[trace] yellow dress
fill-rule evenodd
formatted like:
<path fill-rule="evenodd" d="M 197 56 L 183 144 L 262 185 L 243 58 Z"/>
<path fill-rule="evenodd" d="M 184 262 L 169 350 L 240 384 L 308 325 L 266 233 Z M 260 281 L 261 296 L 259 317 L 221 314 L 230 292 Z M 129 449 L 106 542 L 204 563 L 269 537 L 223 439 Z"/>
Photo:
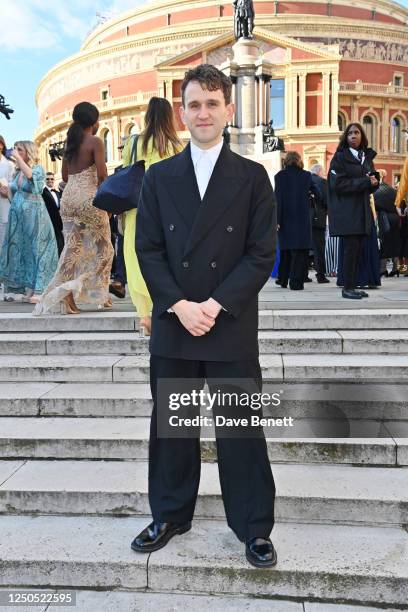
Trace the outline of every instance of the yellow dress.
<path fill-rule="evenodd" d="M 408 158 L 407 156 L 404 166 L 400 182 L 398 189 L 396 200 L 396 206 L 401 207 L 402 201 L 408 199 Z"/>
<path fill-rule="evenodd" d="M 137 209 L 133 209 L 124 213 L 124 255 L 127 277 L 128 287 L 132 302 L 136 309 L 137 313 L 140 318 L 151 315 L 152 306 L 152 302 L 138 263 L 135 247 Z M 152 145 L 152 140 L 149 140 L 146 155 L 142 155 L 142 138 L 139 138 L 137 145 L 137 160 L 145 159 L 145 169 L 147 170 L 151 165 L 171 156 L 172 154 L 166 155 L 162 159 Z M 129 165 L 131 161 L 131 155 L 133 142 L 133 138 L 129 138 L 125 145 L 122 156 L 123 167 Z"/>

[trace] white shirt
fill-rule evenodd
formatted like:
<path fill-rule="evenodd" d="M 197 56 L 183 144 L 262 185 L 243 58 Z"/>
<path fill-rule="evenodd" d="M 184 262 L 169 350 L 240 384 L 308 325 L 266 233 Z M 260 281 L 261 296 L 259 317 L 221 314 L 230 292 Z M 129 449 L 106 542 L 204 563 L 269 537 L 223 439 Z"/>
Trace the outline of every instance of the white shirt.
<path fill-rule="evenodd" d="M 190 144 L 191 156 L 194 168 L 201 199 L 203 199 L 215 165 L 217 161 L 223 145 L 223 139 L 221 138 L 220 142 L 208 149 L 202 149 L 192 142 Z"/>
<path fill-rule="evenodd" d="M 360 161 L 358 155 L 358 150 L 351 147 L 349 149 L 351 153 L 352 153 L 354 157 Z M 363 152 L 362 151 L 361 166 L 364 162 L 365 158 L 365 153 Z"/>
<path fill-rule="evenodd" d="M 49 190 L 57 206 L 58 208 L 59 206 L 59 202 L 57 194 L 54 189 L 49 188 L 47 185 L 45 187 Z"/>

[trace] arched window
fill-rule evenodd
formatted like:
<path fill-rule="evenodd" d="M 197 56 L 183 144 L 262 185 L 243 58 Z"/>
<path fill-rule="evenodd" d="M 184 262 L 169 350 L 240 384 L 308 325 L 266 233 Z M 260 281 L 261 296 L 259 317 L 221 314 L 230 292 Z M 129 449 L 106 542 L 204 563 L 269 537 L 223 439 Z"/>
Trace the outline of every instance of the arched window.
<path fill-rule="evenodd" d="M 402 137 L 401 121 L 398 117 L 392 118 L 391 127 L 391 142 L 392 140 L 391 147 L 392 151 L 396 153 L 402 153 L 402 140 L 401 135 Z"/>
<path fill-rule="evenodd" d="M 365 131 L 368 141 L 368 145 L 372 148 L 376 149 L 376 121 L 374 117 L 370 115 L 365 115 L 363 118 L 363 127 Z"/>
<path fill-rule="evenodd" d="M 102 135 L 105 151 L 105 162 L 109 162 L 112 161 L 112 135 L 110 131 L 111 130 L 105 130 Z"/>
<path fill-rule="evenodd" d="M 138 125 L 134 124 L 131 128 L 129 132 L 129 135 L 134 135 L 139 134 L 139 130 L 140 132 Z"/>
<path fill-rule="evenodd" d="M 341 113 L 338 113 L 338 128 L 340 132 L 344 132 L 344 131 L 346 128 L 346 119 L 343 113 L 339 112 Z"/>

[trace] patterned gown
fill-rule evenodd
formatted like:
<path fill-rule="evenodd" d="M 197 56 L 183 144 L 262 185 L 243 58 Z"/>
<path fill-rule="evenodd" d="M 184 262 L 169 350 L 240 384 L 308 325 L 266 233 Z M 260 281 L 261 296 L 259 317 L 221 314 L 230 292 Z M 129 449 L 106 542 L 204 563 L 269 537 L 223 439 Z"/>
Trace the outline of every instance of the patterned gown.
<path fill-rule="evenodd" d="M 111 234 L 108 214 L 94 207 L 92 203 L 97 189 L 97 177 L 96 166 L 92 165 L 79 173 L 69 175 L 61 201 L 61 213 L 65 242 L 65 246 L 61 254 L 59 265 L 55 275 L 34 311 L 35 316 L 47 313 L 60 313 L 65 311 L 63 299 L 72 291 L 75 301 L 78 305 L 85 303 L 99 305 L 103 305 L 108 299 L 110 272 L 114 252 L 111 242 Z"/>
<path fill-rule="evenodd" d="M 21 171 L 16 174 L 10 185 L 12 199 L 9 212 L 8 221 L 0 256 L 0 282 L 4 282 L 4 293 L 24 294 L 29 295 L 42 293 L 47 286 L 55 272 L 58 262 L 58 255 L 55 234 L 42 195 L 45 182 L 45 173 L 41 166 L 37 165 L 32 168 L 32 178 L 28 179 Z"/>

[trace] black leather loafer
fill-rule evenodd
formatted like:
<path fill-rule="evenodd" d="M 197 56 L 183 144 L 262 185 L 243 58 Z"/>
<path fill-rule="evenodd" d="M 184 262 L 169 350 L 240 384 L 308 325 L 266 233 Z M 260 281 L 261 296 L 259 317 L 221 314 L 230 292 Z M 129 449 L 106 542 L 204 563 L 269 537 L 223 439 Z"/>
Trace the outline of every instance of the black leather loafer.
<path fill-rule="evenodd" d="M 277 560 L 277 553 L 270 539 L 257 538 L 253 538 L 246 542 L 246 559 L 254 566 L 260 568 L 276 566 Z"/>
<path fill-rule="evenodd" d="M 121 282 L 117 281 L 112 281 L 109 285 L 109 292 L 121 299 L 125 298 L 126 294 L 126 290 L 124 286 Z"/>
<path fill-rule="evenodd" d="M 316 275 L 316 279 L 319 284 L 325 284 L 330 283 L 329 279 L 324 275 Z"/>
<path fill-rule="evenodd" d="M 362 298 L 370 297 L 369 296 L 369 294 L 367 292 L 360 290 L 356 290 L 356 293 L 360 294 Z"/>
<path fill-rule="evenodd" d="M 362 296 L 359 291 L 358 293 L 356 290 L 349 290 L 343 289 L 342 292 L 342 296 L 343 298 L 352 299 L 362 299 Z"/>
<path fill-rule="evenodd" d="M 158 523 L 152 522 L 132 541 L 131 546 L 132 549 L 137 552 L 147 552 L 145 553 L 156 551 L 164 547 L 169 542 L 172 537 L 188 532 L 191 528 L 191 522 L 183 524 L 167 523 Z"/>

